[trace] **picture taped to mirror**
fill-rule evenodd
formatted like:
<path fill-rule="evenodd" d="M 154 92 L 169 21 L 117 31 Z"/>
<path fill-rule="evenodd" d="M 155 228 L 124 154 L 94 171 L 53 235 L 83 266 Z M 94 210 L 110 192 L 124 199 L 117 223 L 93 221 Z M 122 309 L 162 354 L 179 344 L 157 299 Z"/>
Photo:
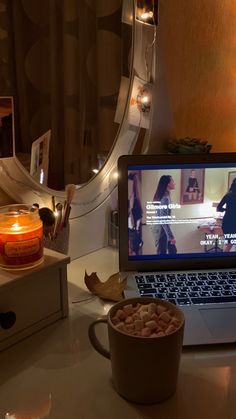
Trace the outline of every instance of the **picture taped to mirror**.
<path fill-rule="evenodd" d="M 31 155 L 30 174 L 42 184 L 47 185 L 48 178 L 49 158 L 49 150 L 51 134 L 51 129 L 44 134 L 32 143 L 31 151 Z"/>
<path fill-rule="evenodd" d="M 128 120 L 130 125 L 134 125 L 143 128 L 148 129 L 150 125 L 150 117 L 152 101 L 152 85 L 149 83 L 135 76 L 133 80 L 132 92 L 131 94 L 130 105 L 128 115 Z"/>

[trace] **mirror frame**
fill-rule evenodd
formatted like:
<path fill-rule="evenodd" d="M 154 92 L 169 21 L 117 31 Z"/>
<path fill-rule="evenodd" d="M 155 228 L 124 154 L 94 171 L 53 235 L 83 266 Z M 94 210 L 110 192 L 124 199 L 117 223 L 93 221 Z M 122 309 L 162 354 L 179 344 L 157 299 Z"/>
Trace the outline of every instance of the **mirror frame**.
<path fill-rule="evenodd" d="M 131 0 L 132 26 L 132 40 L 129 87 L 122 119 L 114 142 L 108 157 L 98 174 L 86 183 L 78 186 L 73 199 L 70 216 L 70 229 L 69 252 L 71 259 L 75 259 L 83 255 L 108 245 L 108 223 L 110 212 L 118 208 L 117 185 L 117 161 L 120 155 L 133 153 L 140 131 L 140 126 L 133 126 L 129 125 L 128 115 L 134 75 L 147 81 L 147 70 L 146 53 L 149 52 L 150 80 L 154 84 L 155 76 L 155 44 L 153 38 L 156 30 L 155 26 L 145 25 L 141 22 L 136 21 L 135 16 L 136 0 Z M 41 185 L 32 177 L 15 156 L 0 160 L 0 188 L 17 203 L 26 203 L 31 205 L 37 202 L 40 207 L 46 206 L 52 209 L 52 197 L 54 196 L 56 202 L 64 202 L 66 196 L 65 191 L 57 191 Z M 150 132 L 150 127 L 144 139 L 143 150 L 147 150 Z M 151 126 L 153 107 L 152 103 L 150 118 L 150 126 Z"/>

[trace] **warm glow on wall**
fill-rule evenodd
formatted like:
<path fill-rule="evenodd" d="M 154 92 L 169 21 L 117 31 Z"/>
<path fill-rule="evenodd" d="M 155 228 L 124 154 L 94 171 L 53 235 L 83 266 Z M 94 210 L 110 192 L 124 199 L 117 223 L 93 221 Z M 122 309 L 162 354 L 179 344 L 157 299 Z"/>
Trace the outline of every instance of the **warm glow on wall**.
<path fill-rule="evenodd" d="M 152 128 L 153 136 L 151 149 L 152 153 L 159 152 L 164 150 L 166 138 L 179 138 L 190 137 L 206 139 L 213 147 L 212 152 L 232 152 L 236 150 L 236 120 L 235 116 L 236 102 L 236 55 L 235 51 L 236 41 L 236 2 L 232 0 L 223 0 L 219 2 L 208 2 L 204 0 L 195 0 L 188 2 L 181 0 L 174 2 L 170 0 L 165 0 L 162 4 L 162 9 L 158 31 L 158 49 L 160 53 L 160 60 L 159 64 L 160 72 L 156 92 L 159 99 L 155 108 L 160 120 L 154 119 Z M 162 140 L 156 142 L 154 133 L 163 132 Z M 194 15 L 194 25 L 192 19 Z"/>

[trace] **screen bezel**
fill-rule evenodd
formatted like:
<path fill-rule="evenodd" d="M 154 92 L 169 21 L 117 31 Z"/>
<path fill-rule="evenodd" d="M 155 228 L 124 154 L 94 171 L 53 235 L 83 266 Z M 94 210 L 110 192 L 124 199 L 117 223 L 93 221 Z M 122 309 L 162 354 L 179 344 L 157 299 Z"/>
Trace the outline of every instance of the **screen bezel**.
<path fill-rule="evenodd" d="M 127 155 L 121 156 L 118 160 L 118 197 L 119 219 L 119 267 L 120 271 L 138 271 L 165 270 L 198 269 L 206 269 L 229 268 L 236 267 L 236 256 L 221 256 L 220 258 L 204 257 L 197 257 L 190 260 L 184 259 L 142 260 L 129 260 L 128 255 L 128 225 L 127 221 L 128 207 L 128 167 L 133 165 L 159 165 L 164 164 L 168 165 L 187 164 L 201 164 L 210 163 L 221 164 L 225 163 L 229 164 L 236 165 L 236 153 L 205 153 L 207 154 L 177 155 L 179 154 L 145 155 Z"/>

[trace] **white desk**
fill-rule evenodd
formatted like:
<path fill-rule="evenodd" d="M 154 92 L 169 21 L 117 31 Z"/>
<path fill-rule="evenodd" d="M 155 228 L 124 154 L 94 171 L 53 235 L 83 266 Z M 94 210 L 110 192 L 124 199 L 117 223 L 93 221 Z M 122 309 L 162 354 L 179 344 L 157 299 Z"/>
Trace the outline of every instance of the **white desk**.
<path fill-rule="evenodd" d="M 185 350 L 182 356 L 177 393 L 174 397 L 159 405 L 141 406 L 129 403 L 116 394 L 112 387 L 109 361 L 98 354 L 90 345 L 87 334 L 88 324 L 98 315 L 106 313 L 110 306 L 95 298 L 74 304 L 73 301 L 86 299 L 90 296 L 83 283 L 85 268 L 88 273 L 96 271 L 101 279 L 106 279 L 111 274 L 116 272 L 118 267 L 117 254 L 114 249 L 104 249 L 74 261 L 68 266 L 70 313 L 69 317 L 50 326 L 10 348 L 0 354 L 0 418 L 5 418 L 5 412 L 25 410 L 25 416 L 15 415 L 13 419 L 31 419 L 45 417 L 56 419 L 126 419 L 236 419 L 236 345 L 227 347 L 190 350 Z M 101 325 L 99 332 L 106 342 L 106 334 Z M 52 405 L 49 415 L 44 414 Z"/>

